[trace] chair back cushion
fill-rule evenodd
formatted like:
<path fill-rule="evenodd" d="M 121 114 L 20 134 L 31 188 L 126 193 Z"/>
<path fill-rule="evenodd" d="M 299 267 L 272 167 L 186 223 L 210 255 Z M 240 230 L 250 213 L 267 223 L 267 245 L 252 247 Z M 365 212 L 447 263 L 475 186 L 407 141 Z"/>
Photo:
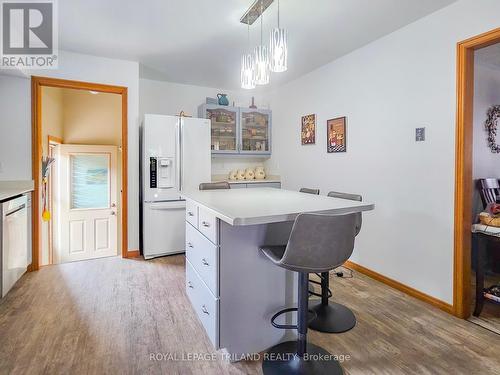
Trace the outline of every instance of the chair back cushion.
<path fill-rule="evenodd" d="M 335 268 L 343 264 L 352 254 L 354 247 L 356 214 L 337 215 L 311 214 L 299 214 L 295 220 L 285 252 L 279 264 L 285 268 L 299 272 L 325 272 Z"/>

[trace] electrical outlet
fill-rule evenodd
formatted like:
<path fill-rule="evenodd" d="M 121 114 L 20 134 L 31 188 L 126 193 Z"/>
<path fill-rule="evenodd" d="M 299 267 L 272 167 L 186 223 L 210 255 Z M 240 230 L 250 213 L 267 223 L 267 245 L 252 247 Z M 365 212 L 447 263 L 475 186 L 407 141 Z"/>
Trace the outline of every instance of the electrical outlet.
<path fill-rule="evenodd" d="M 415 135 L 415 140 L 416 142 L 420 142 L 425 141 L 425 127 L 419 127 L 421 128 L 416 128 Z"/>

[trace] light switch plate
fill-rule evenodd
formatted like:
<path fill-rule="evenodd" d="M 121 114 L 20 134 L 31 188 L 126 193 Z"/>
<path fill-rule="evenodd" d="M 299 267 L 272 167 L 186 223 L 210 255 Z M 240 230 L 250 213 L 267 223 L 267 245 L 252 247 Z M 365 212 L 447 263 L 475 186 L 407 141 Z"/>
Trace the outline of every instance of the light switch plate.
<path fill-rule="evenodd" d="M 415 135 L 415 140 L 416 142 L 420 142 L 425 141 L 425 127 L 419 127 L 421 128 L 416 128 Z"/>

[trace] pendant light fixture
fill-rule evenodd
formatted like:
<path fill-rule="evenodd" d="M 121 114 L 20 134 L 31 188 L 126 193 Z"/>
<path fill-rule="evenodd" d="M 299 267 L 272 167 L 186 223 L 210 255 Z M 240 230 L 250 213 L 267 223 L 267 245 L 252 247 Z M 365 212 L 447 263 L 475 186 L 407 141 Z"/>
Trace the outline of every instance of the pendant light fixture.
<path fill-rule="evenodd" d="M 287 33 L 285 29 L 280 27 L 280 4 L 279 0 L 278 1 L 278 23 L 277 27 L 272 29 L 270 35 L 270 45 L 269 49 L 270 59 L 270 70 L 273 72 L 283 72 L 287 70 Z"/>
<path fill-rule="evenodd" d="M 250 47 L 250 25 L 247 19 L 247 32 L 248 46 L 247 53 L 243 54 L 241 61 L 241 87 L 244 89 L 251 89 L 255 88 L 255 65 L 254 58 L 251 52 Z"/>
<path fill-rule="evenodd" d="M 261 15 L 260 13 L 261 21 L 261 38 L 260 45 L 256 46 L 254 51 L 255 61 L 255 83 L 259 85 L 264 85 L 269 83 L 269 77 L 270 73 L 269 68 L 269 60 L 268 47 L 263 44 L 263 0 L 260 1 L 261 8 Z"/>

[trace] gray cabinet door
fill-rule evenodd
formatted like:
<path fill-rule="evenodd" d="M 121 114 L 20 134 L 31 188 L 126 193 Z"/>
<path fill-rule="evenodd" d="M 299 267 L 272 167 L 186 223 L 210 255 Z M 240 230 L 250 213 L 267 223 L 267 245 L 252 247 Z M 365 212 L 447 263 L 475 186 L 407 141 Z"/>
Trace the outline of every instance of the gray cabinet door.
<path fill-rule="evenodd" d="M 239 134 L 239 109 L 235 107 L 212 105 L 202 105 L 199 109 L 199 117 L 211 119 L 211 146 L 212 154 L 234 154 L 238 153 L 240 143 Z"/>
<path fill-rule="evenodd" d="M 268 110 L 240 108 L 240 114 L 239 118 L 240 124 L 240 154 L 263 155 L 267 155 L 271 154 L 271 111 Z"/>

